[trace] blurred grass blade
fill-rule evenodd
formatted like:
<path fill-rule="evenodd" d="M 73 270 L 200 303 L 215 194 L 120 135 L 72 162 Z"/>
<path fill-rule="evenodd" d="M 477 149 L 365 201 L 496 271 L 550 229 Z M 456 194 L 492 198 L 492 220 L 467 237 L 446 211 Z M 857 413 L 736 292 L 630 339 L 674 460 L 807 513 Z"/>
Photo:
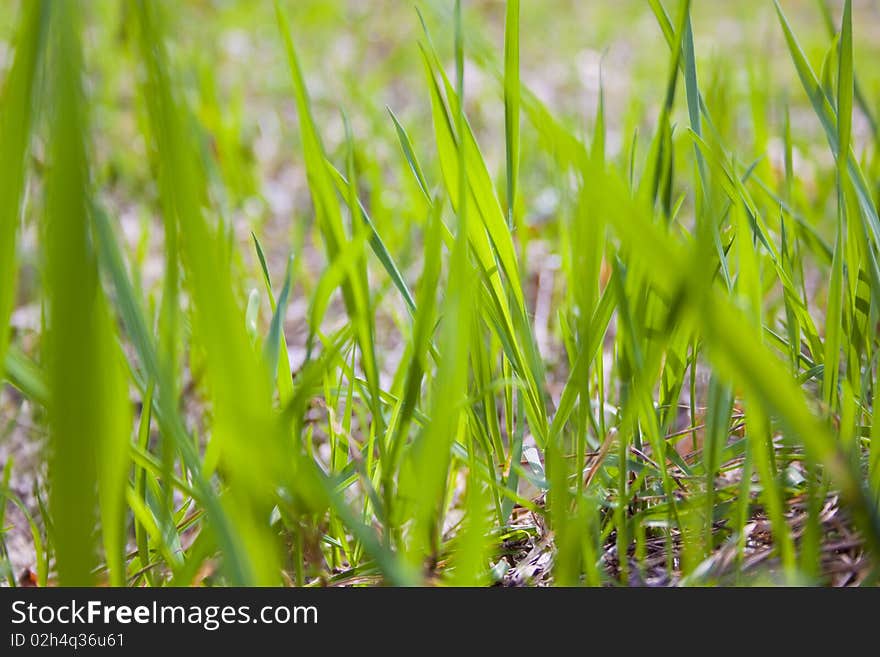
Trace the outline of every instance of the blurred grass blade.
<path fill-rule="evenodd" d="M 6 376 L 9 383 L 18 389 L 24 396 L 40 406 L 47 407 L 49 394 L 44 372 L 15 345 L 11 345 L 6 351 L 5 368 Z"/>
<path fill-rule="evenodd" d="M 157 96 L 150 116 L 157 141 L 162 175 L 176 182 L 177 190 L 171 210 L 180 230 L 182 258 L 193 303 L 193 334 L 205 354 L 208 383 L 214 407 L 211 442 L 229 481 L 223 504 L 236 526 L 236 534 L 223 537 L 231 544 L 223 555 L 231 580 L 239 585 L 277 583 L 280 578 L 278 547 L 267 521 L 279 485 L 290 476 L 292 446 L 283 429 L 281 419 L 271 411 L 271 389 L 262 364 L 249 343 L 242 311 L 233 295 L 234 290 L 221 230 L 212 229 L 202 212 L 205 182 L 187 120 L 187 107 L 171 85 L 161 26 L 151 3 L 138 4 L 147 60 Z M 256 449 L 249 437 L 261 436 Z"/>
<path fill-rule="evenodd" d="M 838 140 L 839 152 L 843 154 L 841 160 L 845 162 L 850 151 L 850 139 L 852 132 L 853 99 L 854 87 L 853 43 L 852 24 L 852 0 L 845 0 L 842 21 L 839 46 L 839 61 L 837 106 L 838 128 Z M 846 169 L 842 165 L 841 169 Z"/>
<path fill-rule="evenodd" d="M 5 356 L 9 337 L 9 320 L 15 300 L 17 258 L 16 251 L 18 228 L 26 181 L 26 162 L 30 144 L 32 125 L 41 105 L 36 90 L 36 81 L 44 47 L 44 35 L 51 6 L 47 2 L 22 2 L 20 23 L 16 36 L 15 58 L 0 91 L 0 199 L 0 382 L 4 377 Z"/>
<path fill-rule="evenodd" d="M 504 72 L 505 130 L 507 181 L 507 202 L 508 224 L 513 230 L 515 213 L 520 143 L 520 106 L 519 41 L 519 0 L 508 0 L 507 5 L 505 25 L 504 59 L 505 63 Z"/>
<path fill-rule="evenodd" d="M 112 585 L 125 584 L 124 556 L 126 533 L 124 494 L 128 469 L 128 444 L 131 421 L 123 362 L 100 283 L 89 228 L 89 184 L 86 151 L 87 120 L 84 95 L 81 87 L 82 61 L 79 38 L 78 6 L 73 2 L 54 6 L 51 31 L 51 67 L 52 118 L 49 144 L 52 165 L 46 183 L 46 217 L 43 229 L 49 309 L 49 332 L 46 348 L 50 408 L 50 503 L 55 521 L 56 556 L 60 583 L 67 585 L 93 584 L 93 569 L 98 563 L 93 540 L 93 512 L 99 502 L 104 551 Z"/>

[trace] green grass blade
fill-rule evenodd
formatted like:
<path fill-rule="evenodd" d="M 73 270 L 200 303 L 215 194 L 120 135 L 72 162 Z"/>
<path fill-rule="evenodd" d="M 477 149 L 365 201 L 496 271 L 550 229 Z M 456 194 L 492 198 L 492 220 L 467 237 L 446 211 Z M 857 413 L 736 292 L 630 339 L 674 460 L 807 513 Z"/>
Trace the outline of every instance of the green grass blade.
<path fill-rule="evenodd" d="M 415 310 L 415 301 L 403 276 L 378 232 L 368 212 L 360 200 L 356 200 L 355 208 L 349 208 L 354 212 L 359 214 L 369 232 L 369 245 L 402 297 L 408 308 L 411 312 Z M 328 162 L 328 167 L 336 183 L 338 191 L 346 196 L 351 185 L 348 181 L 333 165 Z"/>
<path fill-rule="evenodd" d="M 411 171 L 415 177 L 419 187 L 427 201 L 431 203 L 431 194 L 425 177 L 420 164 L 416 156 L 409 136 L 407 132 L 391 109 L 387 108 L 395 127 L 399 142 Z"/>
<path fill-rule="evenodd" d="M 505 134 L 507 181 L 507 194 L 508 224 L 513 230 L 519 165 L 520 135 L 520 91 L 521 87 L 519 69 L 519 23 L 520 5 L 519 0 L 508 0 L 507 5 L 505 25 L 504 70 Z"/>
<path fill-rule="evenodd" d="M 35 81 L 42 57 L 45 27 L 51 5 L 41 2 L 28 2 L 21 5 L 21 16 L 14 61 L 7 75 L 0 97 L 0 153 L 4 154 L 0 160 L 0 381 L 2 381 L 9 335 L 8 326 L 15 298 L 17 258 L 16 249 L 21 207 L 26 180 L 26 161 L 30 143 L 33 117 L 39 110 L 40 102 L 35 91 Z"/>
<path fill-rule="evenodd" d="M 150 4 L 141 4 L 140 18 L 149 70 L 154 72 L 157 96 L 151 118 L 162 170 L 177 185 L 173 217 L 180 230 L 182 259 L 193 304 L 193 334 L 204 353 L 207 379 L 214 410 L 209 450 L 213 449 L 229 484 L 222 503 L 236 527 L 235 535 L 225 535 L 224 565 L 232 582 L 242 585 L 278 583 L 280 574 L 277 540 L 266 521 L 278 489 L 291 476 L 292 446 L 280 418 L 272 412 L 270 383 L 259 357 L 252 349 L 243 319 L 244 313 L 235 296 L 221 223 L 219 230 L 210 226 L 202 211 L 205 181 L 188 121 L 188 109 L 172 85 L 162 30 Z M 249 437 L 260 435 L 260 448 L 255 450 Z M 160 396 L 168 393 L 160 388 Z"/>
<path fill-rule="evenodd" d="M 845 0 L 839 46 L 838 94 L 837 99 L 838 134 L 838 144 L 840 152 L 845 155 L 841 159 L 845 162 L 850 151 L 850 139 L 852 132 L 853 97 L 854 89 L 853 39 L 852 28 L 852 0 Z"/>
<path fill-rule="evenodd" d="M 283 331 L 279 329 L 279 355 L 277 371 L 277 383 L 280 399 L 283 406 L 293 397 L 293 387 L 290 366 L 290 361 L 286 337 Z M 272 290 L 271 279 L 263 249 L 256 235 L 251 233 L 255 248 L 261 268 L 265 287 L 273 315 L 273 319 L 277 308 L 275 296 Z M 292 262 L 288 262 L 288 267 L 292 269 Z M 281 320 L 281 329 L 283 329 L 283 315 Z"/>
<path fill-rule="evenodd" d="M 14 344 L 7 349 L 5 363 L 5 371 L 8 382 L 18 389 L 25 397 L 45 408 L 48 404 L 48 398 L 49 394 L 44 372 Z"/>
<path fill-rule="evenodd" d="M 94 509 L 99 506 L 104 550 L 112 584 L 121 585 L 125 582 L 124 556 L 126 532 L 124 495 L 128 469 L 128 440 L 131 424 L 123 362 L 100 283 L 89 229 L 88 166 L 86 155 L 86 109 L 81 85 L 82 59 L 79 40 L 77 7 L 71 3 L 55 6 L 51 27 L 52 78 L 51 167 L 46 184 L 46 218 L 43 232 L 49 300 L 49 332 L 46 349 L 50 405 L 50 504 L 55 522 L 56 559 L 60 581 L 67 585 L 86 585 L 93 582 L 93 569 L 97 562 L 92 530 Z M 86 372 L 100 372 L 102 376 L 82 376 Z"/>
<path fill-rule="evenodd" d="M 293 256 L 288 259 L 284 283 L 271 319 L 269 329 L 264 346 L 263 356 L 269 368 L 270 376 L 275 380 L 280 393 L 283 389 L 282 378 L 289 381 L 290 377 L 290 363 L 279 360 L 279 354 L 284 337 L 283 332 L 283 322 L 286 315 L 290 292 L 293 266 Z M 282 403 L 287 400 L 282 394 Z M 292 383 L 290 389 L 292 393 Z"/>

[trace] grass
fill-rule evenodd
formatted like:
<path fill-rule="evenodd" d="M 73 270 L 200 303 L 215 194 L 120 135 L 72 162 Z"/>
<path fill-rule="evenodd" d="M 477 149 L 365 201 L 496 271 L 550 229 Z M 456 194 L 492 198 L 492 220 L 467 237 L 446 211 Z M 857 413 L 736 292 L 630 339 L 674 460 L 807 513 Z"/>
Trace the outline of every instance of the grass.
<path fill-rule="evenodd" d="M 758 46 L 745 41 L 714 63 L 700 51 L 707 18 L 689 2 L 651 1 L 626 9 L 650 24 L 649 71 L 622 111 L 604 60 L 587 121 L 558 110 L 529 84 L 530 53 L 547 38 L 540 15 L 512 0 L 493 20 L 499 40 L 490 39 L 481 10 L 466 3 L 429 3 L 406 18 L 411 57 L 388 59 L 385 83 L 406 83 L 412 105 L 386 107 L 370 94 L 376 79 L 341 77 L 337 112 L 309 72 L 333 65 L 304 54 L 306 32 L 341 35 L 341 5 L 275 2 L 272 13 L 246 19 L 234 7 L 209 13 L 208 32 L 227 21 L 260 34 L 278 70 L 252 112 L 246 92 L 261 80 L 236 81 L 179 35 L 175 24 L 189 19 L 160 3 L 21 3 L 0 94 L 0 315 L 5 323 L 28 306 L 38 309 L 34 327 L 0 334 L 0 372 L 5 377 L 0 562 L 10 586 L 20 579 L 10 539 L 27 535 L 26 562 L 40 585 L 560 585 L 877 584 L 880 549 L 880 440 L 874 420 L 878 351 L 880 139 L 876 133 L 877 82 L 858 30 L 878 18 L 847 0 L 838 7 L 818 2 L 803 41 L 779 3 L 771 16 L 791 87 L 757 64 Z M 292 174 L 281 186 L 255 156 L 254 117 L 273 114 Z M 273 212 L 266 199 L 300 194 L 301 205 Z M 29 444 L 39 447 L 33 463 L 15 461 Z M 115 42 L 94 34 L 111 25 L 120 27 Z"/>

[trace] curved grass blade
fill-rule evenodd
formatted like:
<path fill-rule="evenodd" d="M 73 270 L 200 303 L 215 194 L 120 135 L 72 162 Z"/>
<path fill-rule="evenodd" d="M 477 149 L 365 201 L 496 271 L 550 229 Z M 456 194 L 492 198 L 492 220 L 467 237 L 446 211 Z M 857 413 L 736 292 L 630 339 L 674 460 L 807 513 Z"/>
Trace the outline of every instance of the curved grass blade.
<path fill-rule="evenodd" d="M 364 223 L 369 230 L 369 243 L 371 248 L 393 283 L 400 293 L 410 312 L 415 312 L 415 302 L 407 284 L 377 230 L 366 209 L 361 202 L 357 200 L 356 207 Z M 345 196 L 349 189 L 350 185 L 347 179 L 328 161 L 327 165 L 335 180 L 338 191 Z M 349 208 L 354 213 L 356 209 Z"/>
<path fill-rule="evenodd" d="M 429 204 L 432 202 L 431 194 L 426 180 L 413 148 L 408 134 L 392 110 L 387 108 L 395 127 L 402 150 L 409 166 L 415 177 L 419 187 Z"/>

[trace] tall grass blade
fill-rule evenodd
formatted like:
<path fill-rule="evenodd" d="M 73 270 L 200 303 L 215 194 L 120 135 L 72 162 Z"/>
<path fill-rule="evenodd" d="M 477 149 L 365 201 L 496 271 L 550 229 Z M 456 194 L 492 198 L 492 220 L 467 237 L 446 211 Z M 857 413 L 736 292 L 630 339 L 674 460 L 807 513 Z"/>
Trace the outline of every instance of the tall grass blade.
<path fill-rule="evenodd" d="M 9 320 L 15 299 L 17 259 L 16 249 L 21 207 L 26 183 L 26 161 L 30 146 L 33 118 L 38 112 L 41 104 L 36 92 L 38 73 L 43 55 L 46 27 L 51 6 L 45 2 L 22 3 L 14 60 L 0 93 L 0 160 L 0 380 L 2 380 L 9 337 Z"/>
<path fill-rule="evenodd" d="M 55 522 L 54 540 L 60 582 L 67 585 L 87 585 L 93 582 L 93 569 L 99 562 L 93 540 L 94 511 L 100 506 L 101 535 L 111 584 L 120 585 L 125 581 L 124 555 L 126 536 L 124 493 L 127 479 L 131 420 L 122 357 L 99 280 L 90 231 L 86 108 L 81 79 L 82 71 L 78 8 L 73 2 L 54 6 L 51 22 L 51 111 L 50 155 L 52 164 L 46 183 L 46 216 L 43 228 L 49 313 L 46 351 L 49 391 L 50 437 L 50 504 Z"/>

